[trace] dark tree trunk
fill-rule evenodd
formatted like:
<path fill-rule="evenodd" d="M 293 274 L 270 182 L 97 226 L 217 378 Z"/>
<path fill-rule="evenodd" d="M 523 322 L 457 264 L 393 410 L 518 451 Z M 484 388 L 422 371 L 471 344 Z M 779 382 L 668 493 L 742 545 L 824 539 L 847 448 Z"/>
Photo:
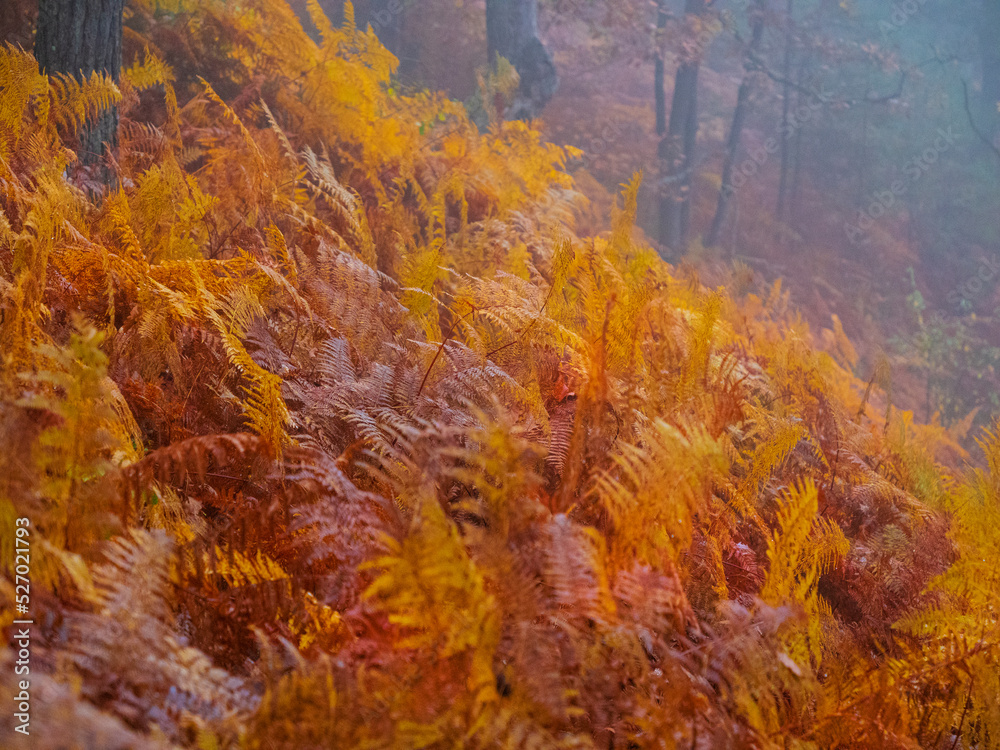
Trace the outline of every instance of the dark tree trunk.
<path fill-rule="evenodd" d="M 505 114 L 507 119 L 531 119 L 537 117 L 554 94 L 558 85 L 558 77 L 551 58 L 538 36 L 537 15 L 538 11 L 537 0 L 486 0 L 486 21 L 489 65 L 494 67 L 498 55 L 504 57 L 514 66 L 520 78 L 520 84 L 515 100 Z"/>
<path fill-rule="evenodd" d="M 665 62 L 662 47 L 662 40 L 657 36 L 657 48 L 654 66 L 654 85 L 656 128 L 657 135 L 661 140 L 667 131 L 666 99 L 665 88 Z M 666 26 L 667 17 L 666 0 L 658 0 L 657 7 L 657 22 L 656 27 L 658 32 L 662 32 Z"/>
<path fill-rule="evenodd" d="M 801 206 L 802 151 L 803 134 L 806 124 L 805 122 L 798 122 L 795 131 L 793 162 L 793 169 L 790 198 L 790 214 L 793 220 L 799 213 Z M 806 63 L 805 59 L 801 57 L 798 70 L 797 82 L 799 89 L 796 95 L 796 111 L 800 111 L 803 99 L 801 86 L 804 84 Z M 786 132 L 783 137 L 788 137 Z"/>
<path fill-rule="evenodd" d="M 121 66 L 122 23 L 124 0 L 39 0 L 39 10 L 35 44 L 35 54 L 42 72 L 48 74 L 62 73 L 74 76 L 79 81 L 96 71 L 108 74 L 116 83 L 119 79 Z M 118 111 L 116 107 L 111 107 L 86 124 L 80 135 L 80 161 L 85 164 L 95 164 L 107 149 L 117 146 Z"/>
<path fill-rule="evenodd" d="M 783 76 L 784 78 L 782 112 L 782 133 L 788 134 L 791 97 L 792 93 L 791 80 L 791 72 L 794 50 L 793 11 L 793 0 L 788 0 L 785 20 L 786 24 L 785 51 Z M 790 165 L 790 145 L 787 137 L 782 137 L 781 145 L 780 174 L 777 201 L 776 217 L 779 223 L 784 221 L 786 212 L 787 198 L 787 188 Z"/>
<path fill-rule="evenodd" d="M 722 182 L 717 202 L 716 212 L 706 240 L 706 245 L 711 246 L 717 245 L 726 220 L 735 189 L 732 183 L 734 170 L 739 151 L 741 137 L 746 117 L 753 85 L 753 73 L 751 61 L 747 59 L 743 78 L 740 85 L 726 149 L 722 174 Z M 751 11 L 751 38 L 748 48 L 748 58 L 756 53 L 763 39 L 764 25 L 764 10 L 758 0 Z"/>
<path fill-rule="evenodd" d="M 674 259 L 682 255 L 686 247 L 690 212 L 691 173 L 694 167 L 697 132 L 697 88 L 700 60 L 695 58 L 681 62 L 676 74 L 667 133 L 660 141 L 658 151 L 661 166 L 659 243 L 663 253 Z M 687 0 L 685 15 L 701 15 L 705 9 L 705 0 Z"/>

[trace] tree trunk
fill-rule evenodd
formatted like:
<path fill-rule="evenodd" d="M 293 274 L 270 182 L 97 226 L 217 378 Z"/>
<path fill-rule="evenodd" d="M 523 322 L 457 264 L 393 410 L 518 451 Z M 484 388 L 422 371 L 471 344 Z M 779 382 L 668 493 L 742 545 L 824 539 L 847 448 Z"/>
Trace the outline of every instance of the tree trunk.
<path fill-rule="evenodd" d="M 117 83 L 119 79 L 121 66 L 122 22 L 124 0 L 39 0 L 39 11 L 35 43 L 35 53 L 41 71 L 49 75 L 59 73 L 71 75 L 79 81 L 96 71 L 106 73 Z M 84 125 L 80 135 L 79 154 L 82 164 L 96 163 L 107 149 L 113 149 L 117 144 L 118 110 L 112 106 Z"/>
<path fill-rule="evenodd" d="M 539 116 L 545 105 L 554 94 L 558 85 L 558 78 L 552 59 L 539 38 L 537 19 L 538 8 L 537 0 L 487 0 L 486 9 L 487 40 L 489 66 L 495 66 L 498 54 L 508 60 L 517 71 L 520 79 L 519 88 L 514 101 L 505 114 L 507 119 L 532 119 Z"/>
<path fill-rule="evenodd" d="M 661 166 L 659 244 L 663 253 L 674 259 L 682 255 L 686 247 L 690 212 L 691 173 L 694 167 L 697 133 L 697 88 L 700 60 L 696 57 L 681 63 L 676 73 L 667 134 L 660 141 L 658 150 Z M 684 11 L 687 16 L 699 16 L 703 14 L 706 6 L 705 0 L 688 0 Z"/>
<path fill-rule="evenodd" d="M 744 64 L 745 72 L 740 85 L 726 149 L 722 174 L 722 182 L 717 202 L 716 212 L 706 240 L 706 246 L 717 246 L 724 225 L 735 189 L 732 183 L 734 169 L 739 151 L 741 136 L 745 121 L 753 85 L 753 72 L 749 58 Z M 748 58 L 757 52 L 763 38 L 764 26 L 764 9 L 758 0 L 751 11 L 751 38 L 748 48 Z"/>
<path fill-rule="evenodd" d="M 657 135 L 661 140 L 667 131 L 666 101 L 665 86 L 665 63 L 662 46 L 662 40 L 658 35 L 665 29 L 667 18 L 666 0 L 657 0 L 657 21 L 656 26 L 658 33 L 656 42 L 657 46 L 654 68 L 654 87 L 656 130 Z"/>
<path fill-rule="evenodd" d="M 790 214 L 793 219 L 800 214 L 802 190 L 801 186 L 802 170 L 803 132 L 806 126 L 806 122 L 798 122 L 795 131 L 794 142 L 793 167 L 790 198 Z M 796 112 L 800 111 L 803 97 L 801 88 L 805 80 L 806 58 L 801 56 L 798 69 L 797 82 L 799 88 L 796 94 Z"/>
<path fill-rule="evenodd" d="M 793 0 L 787 0 L 785 50 L 783 77 L 784 77 L 782 110 L 782 133 L 788 134 L 791 96 L 792 91 L 791 82 L 791 72 L 794 49 L 793 16 Z M 787 137 L 782 137 L 781 144 L 780 175 L 777 201 L 776 218 L 779 223 L 784 221 L 786 212 L 787 194 L 787 186 L 790 164 L 790 145 Z"/>

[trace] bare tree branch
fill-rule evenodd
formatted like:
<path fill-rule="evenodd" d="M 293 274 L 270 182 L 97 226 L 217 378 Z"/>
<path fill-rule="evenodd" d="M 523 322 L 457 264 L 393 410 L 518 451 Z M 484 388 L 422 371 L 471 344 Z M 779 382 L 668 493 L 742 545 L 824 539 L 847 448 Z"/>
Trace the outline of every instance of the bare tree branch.
<path fill-rule="evenodd" d="M 970 104 L 970 99 L 968 83 L 963 77 L 961 81 L 963 89 L 964 107 L 970 127 L 979 139 L 1000 159 L 1000 150 L 993 141 L 980 128 L 975 121 Z"/>

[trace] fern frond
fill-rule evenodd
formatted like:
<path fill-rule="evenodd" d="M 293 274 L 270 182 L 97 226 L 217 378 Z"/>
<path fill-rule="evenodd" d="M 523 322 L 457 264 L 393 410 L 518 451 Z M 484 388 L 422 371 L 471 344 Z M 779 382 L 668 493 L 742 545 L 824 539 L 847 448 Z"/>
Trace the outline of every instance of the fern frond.
<path fill-rule="evenodd" d="M 710 486 L 725 474 L 727 467 L 720 445 L 698 427 L 690 426 L 684 431 L 661 420 L 657 420 L 643 431 L 638 445 L 621 445 L 614 459 L 616 468 L 597 479 L 596 490 L 616 530 L 612 548 L 616 564 L 625 565 L 632 560 L 660 568 L 668 558 L 673 566 L 679 566 L 682 555 L 687 552 L 692 540 L 694 517 L 704 505 Z"/>
<path fill-rule="evenodd" d="M 481 574 L 462 546 L 456 530 L 448 521 L 436 499 L 428 498 L 419 504 L 412 529 L 403 541 L 390 543 L 390 553 L 365 566 L 377 571 L 377 577 L 365 591 L 364 597 L 388 616 L 389 623 L 401 631 L 396 647 L 404 649 L 431 648 L 442 660 L 466 651 L 491 655 L 496 646 L 498 634 L 492 598 L 487 592 Z M 472 690 L 492 689 L 494 679 L 487 663 L 476 657 L 469 685 Z"/>
<path fill-rule="evenodd" d="M 154 722 L 173 737 L 191 725 L 211 726 L 232 734 L 235 719 L 255 709 L 256 699 L 241 681 L 212 666 L 206 657 L 171 633 L 168 585 L 172 545 L 163 532 L 148 533 L 134 530 L 128 536 L 114 539 L 106 550 L 107 562 L 96 567 L 93 575 L 98 597 L 94 613 L 80 613 L 73 618 L 73 650 L 75 667 L 88 677 L 85 695 L 93 698 L 100 694 L 114 702 L 119 713 L 142 727 Z"/>

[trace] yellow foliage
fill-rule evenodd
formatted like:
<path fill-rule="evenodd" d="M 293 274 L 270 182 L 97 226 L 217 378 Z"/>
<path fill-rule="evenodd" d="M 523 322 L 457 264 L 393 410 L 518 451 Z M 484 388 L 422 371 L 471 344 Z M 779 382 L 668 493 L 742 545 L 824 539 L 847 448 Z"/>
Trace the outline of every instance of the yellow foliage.
<path fill-rule="evenodd" d="M 960 734 L 963 747 L 987 747 L 1000 733 L 996 702 L 1000 438 L 983 441 L 989 467 L 962 479 L 942 469 L 939 454 L 956 450 L 955 434 L 891 410 L 891 382 L 884 367 L 867 385 L 847 371 L 858 359 L 837 318 L 821 353 L 779 282 L 761 290 L 737 268 L 731 288 L 711 288 L 663 263 L 634 231 L 641 174 L 625 185 L 608 232 L 586 239 L 572 232 L 578 199 L 561 150 L 525 123 L 492 121 L 482 134 L 463 106 L 436 93 L 396 91 L 396 60 L 345 6 L 345 24 L 334 28 L 315 0 L 306 4 L 321 41 L 309 38 L 290 6 L 278 0 L 131 3 L 140 59 L 127 61 L 120 88 L 99 74 L 84 82 L 39 74 L 31 54 L 0 48 L 0 434 L 0 543 L 4 624 L 15 592 L 11 541 L 19 517 L 32 519 L 32 607 L 62 623 L 37 668 L 66 709 L 61 731 L 107 731 L 121 746 L 254 747 L 915 747 Z M 111 104 L 123 120 L 112 187 L 96 185 L 67 146 L 86 119 Z M 205 66 L 196 71 L 152 43 L 168 36 Z M 483 81 L 487 104 L 510 80 Z M 143 109 L 157 98 L 157 125 Z"/>

